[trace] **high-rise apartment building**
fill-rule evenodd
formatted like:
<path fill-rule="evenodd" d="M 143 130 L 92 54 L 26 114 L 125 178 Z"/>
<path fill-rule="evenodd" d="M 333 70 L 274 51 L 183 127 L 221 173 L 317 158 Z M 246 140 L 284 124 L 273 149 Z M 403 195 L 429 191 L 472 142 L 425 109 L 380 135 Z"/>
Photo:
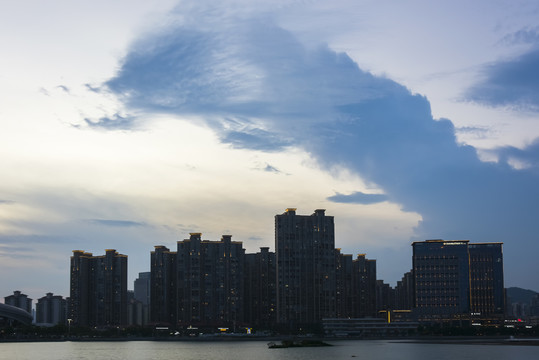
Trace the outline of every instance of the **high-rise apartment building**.
<path fill-rule="evenodd" d="M 22 292 L 17 290 L 11 295 L 4 297 L 4 303 L 7 305 L 16 306 L 14 307 L 20 308 L 26 311 L 31 314 L 32 312 L 32 299 L 27 296 L 27 295 L 22 293 Z"/>
<path fill-rule="evenodd" d="M 470 320 L 472 316 L 476 318 L 489 318 L 495 314 L 503 315 L 504 304 L 503 283 L 503 260 L 501 243 L 470 244 L 468 240 L 428 240 L 413 243 L 413 257 L 414 301 L 415 311 L 420 321 L 431 321 Z"/>
<path fill-rule="evenodd" d="M 336 317 L 341 318 L 355 318 L 372 317 L 376 316 L 377 303 L 376 302 L 376 260 L 367 259 L 365 254 L 358 254 L 355 260 L 351 254 L 341 254 L 339 249 L 336 249 L 336 268 L 336 298 L 337 302 L 336 311 Z"/>
<path fill-rule="evenodd" d="M 177 324 L 185 326 L 193 325 L 202 326 L 227 326 L 232 327 L 243 322 L 244 249 L 241 242 L 232 241 L 232 235 L 223 235 L 220 241 L 201 240 L 201 233 L 191 233 L 190 238 L 178 242 L 176 271 L 177 303 Z"/>
<path fill-rule="evenodd" d="M 94 256 L 90 253 L 74 249 L 71 261 L 70 297 L 69 316 L 75 326 L 107 327 L 127 325 L 127 256 L 119 253 L 112 249 L 108 249 L 103 256 Z"/>
<path fill-rule="evenodd" d="M 53 293 L 47 293 L 45 296 L 37 300 L 36 309 L 36 324 L 39 326 L 53 326 L 59 324 L 66 324 L 66 300 L 62 296 L 58 295 L 53 295 Z"/>
<path fill-rule="evenodd" d="M 150 323 L 165 325 L 176 325 L 177 312 L 176 265 L 176 252 L 172 252 L 166 246 L 155 246 L 155 250 L 151 252 L 151 268 L 150 291 Z"/>
<path fill-rule="evenodd" d="M 288 208 L 285 213 L 275 216 L 275 240 L 277 264 L 276 270 L 277 280 L 277 321 L 290 327 L 295 328 L 304 324 L 319 324 L 322 318 L 332 318 L 336 316 L 336 274 L 335 251 L 334 222 L 333 216 L 325 216 L 325 210 L 317 210 L 310 216 L 297 215 L 295 208 Z"/>
<path fill-rule="evenodd" d="M 232 235 L 223 235 L 220 241 L 202 240 L 200 233 L 191 233 L 189 239 L 178 241 L 177 246 L 177 251 L 173 252 L 163 246 L 156 246 L 151 255 L 151 298 L 150 303 L 151 309 L 150 322 L 157 324 L 185 327 L 192 326 L 234 326 L 242 323 L 244 314 L 244 250 L 241 242 L 232 241 Z"/>
<path fill-rule="evenodd" d="M 247 324 L 261 328 L 269 329 L 275 324 L 276 316 L 276 274 L 275 253 L 269 251 L 269 247 L 262 247 L 258 253 L 248 254 L 245 255 L 245 269 L 244 304 L 245 312 L 244 319 Z"/>

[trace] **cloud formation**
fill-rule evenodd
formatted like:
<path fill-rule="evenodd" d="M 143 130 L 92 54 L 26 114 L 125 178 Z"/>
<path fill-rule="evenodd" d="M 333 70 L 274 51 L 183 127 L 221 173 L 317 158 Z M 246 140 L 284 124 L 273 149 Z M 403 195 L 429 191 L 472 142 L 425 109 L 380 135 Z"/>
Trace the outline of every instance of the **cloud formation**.
<path fill-rule="evenodd" d="M 454 125 L 448 119 L 433 119 L 428 100 L 394 81 L 365 72 L 347 54 L 335 52 L 326 46 L 306 47 L 289 32 L 270 21 L 246 17 L 239 18 L 214 12 L 198 22 L 179 21 L 177 26 L 149 36 L 134 44 L 124 59 L 116 76 L 105 83 L 106 87 L 120 98 L 127 108 L 137 112 L 191 115 L 213 128 L 222 141 L 238 148 L 267 151 L 286 151 L 288 145 L 306 149 L 325 170 L 331 171 L 337 166 L 345 167 L 385 191 L 383 197 L 357 193 L 347 196 L 336 194 L 329 200 L 362 203 L 385 201 L 401 204 L 404 210 L 420 213 L 423 219 L 417 230 L 417 238 L 466 238 L 475 241 L 506 241 L 510 250 L 526 244 L 537 250 L 535 239 L 539 226 L 533 215 L 539 213 L 537 178 L 537 145 L 521 150 L 512 148 L 500 149 L 501 158 L 498 163 L 481 162 L 474 147 L 457 144 Z M 491 106 L 517 106 L 536 111 L 539 104 L 539 50 L 534 50 L 514 60 L 490 65 L 485 69 L 486 79 L 468 91 L 467 99 Z M 515 169 L 508 157 L 525 160 L 529 167 Z M 506 252 L 512 265 L 519 266 L 515 250 Z M 183 19 L 190 19 L 189 8 L 183 8 Z"/>
<path fill-rule="evenodd" d="M 361 192 L 355 192 L 348 195 L 337 193 L 334 195 L 327 198 L 330 201 L 338 203 L 348 203 L 368 205 L 382 202 L 387 201 L 387 196 L 383 194 L 369 194 Z"/>
<path fill-rule="evenodd" d="M 145 226 L 147 225 L 141 222 L 140 222 L 125 220 L 119 220 L 99 219 L 90 219 L 89 222 L 100 225 L 116 227 L 134 227 Z"/>
<path fill-rule="evenodd" d="M 514 109 L 535 112 L 539 112 L 539 47 L 536 47 L 514 59 L 501 61 L 484 66 L 483 73 L 483 79 L 473 86 L 465 93 L 464 98 L 469 101 L 492 107 L 506 107 Z M 531 41 L 529 32 L 526 37 Z M 534 38 L 539 39 L 539 37 L 536 33 Z"/>

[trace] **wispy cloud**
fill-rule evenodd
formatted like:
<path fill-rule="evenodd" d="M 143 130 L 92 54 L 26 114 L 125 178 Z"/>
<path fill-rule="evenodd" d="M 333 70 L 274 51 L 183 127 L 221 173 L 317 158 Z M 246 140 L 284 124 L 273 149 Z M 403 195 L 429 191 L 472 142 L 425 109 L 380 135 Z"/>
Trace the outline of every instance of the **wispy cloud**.
<path fill-rule="evenodd" d="M 112 117 L 103 117 L 96 121 L 86 118 L 84 120 L 87 125 L 92 128 L 97 128 L 109 130 L 132 130 L 135 125 L 135 117 L 126 117 L 116 114 Z"/>
<path fill-rule="evenodd" d="M 383 194 L 369 194 L 361 192 L 355 192 L 349 195 L 337 193 L 334 195 L 327 198 L 330 201 L 338 203 L 345 203 L 362 204 L 366 205 L 379 203 L 381 202 L 388 201 L 388 197 Z"/>
<path fill-rule="evenodd" d="M 100 225 L 116 227 L 140 227 L 147 226 L 145 223 L 141 222 L 132 221 L 126 220 L 119 220 L 99 219 L 89 219 L 88 221 L 95 224 Z"/>

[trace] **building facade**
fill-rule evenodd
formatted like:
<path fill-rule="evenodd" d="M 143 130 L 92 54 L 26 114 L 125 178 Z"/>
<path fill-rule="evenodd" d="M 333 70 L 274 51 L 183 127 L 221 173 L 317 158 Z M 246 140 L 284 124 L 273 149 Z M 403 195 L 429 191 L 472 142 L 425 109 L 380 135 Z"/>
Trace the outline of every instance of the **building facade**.
<path fill-rule="evenodd" d="M 57 295 L 53 295 L 53 293 L 47 293 L 45 296 L 37 300 L 36 307 L 36 325 L 41 326 L 52 326 L 66 323 L 66 315 L 67 309 L 66 300 L 61 296 Z"/>
<path fill-rule="evenodd" d="M 248 254 L 245 255 L 245 269 L 244 304 L 245 310 L 244 319 L 247 324 L 260 328 L 269 329 L 276 323 L 276 260 L 274 252 L 270 252 L 268 247 L 262 247 L 258 253 Z"/>
<path fill-rule="evenodd" d="M 297 215 L 295 208 L 288 208 L 285 213 L 275 216 L 275 243 L 277 264 L 276 268 L 277 284 L 277 321 L 281 324 L 285 324 L 291 328 L 296 328 L 308 324 L 320 324 L 322 318 L 333 318 L 336 314 L 336 272 L 334 226 L 334 217 L 325 215 L 325 210 L 317 210 L 310 216 Z"/>
<path fill-rule="evenodd" d="M 176 289 L 176 252 L 172 252 L 166 246 L 155 246 L 155 250 L 151 252 L 151 268 L 150 291 L 150 323 L 157 325 L 175 325 L 177 314 L 176 302 L 177 298 Z"/>
<path fill-rule="evenodd" d="M 22 293 L 22 292 L 17 290 L 11 295 L 4 297 L 4 304 L 17 307 L 26 311 L 31 314 L 32 312 L 32 299 L 27 296 L 27 295 Z"/>
<path fill-rule="evenodd" d="M 191 233 L 190 238 L 178 242 L 176 274 L 178 321 L 179 326 L 225 326 L 232 327 L 243 323 L 243 278 L 244 258 L 245 252 L 241 242 L 232 241 L 232 235 L 223 235 L 220 241 L 201 240 L 201 233 Z"/>
<path fill-rule="evenodd" d="M 422 242 L 416 242 L 412 243 L 413 249 L 414 309 L 420 321 L 440 322 L 453 321 L 487 320 L 497 313 L 501 319 L 504 312 L 503 267 L 502 243 L 470 244 L 468 240 L 427 240 Z"/>
<path fill-rule="evenodd" d="M 103 256 L 94 256 L 90 253 L 75 249 L 71 258 L 71 267 L 69 316 L 74 326 L 95 327 L 102 327 L 123 326 L 127 325 L 127 256 L 118 253 L 112 249 L 108 249 Z"/>

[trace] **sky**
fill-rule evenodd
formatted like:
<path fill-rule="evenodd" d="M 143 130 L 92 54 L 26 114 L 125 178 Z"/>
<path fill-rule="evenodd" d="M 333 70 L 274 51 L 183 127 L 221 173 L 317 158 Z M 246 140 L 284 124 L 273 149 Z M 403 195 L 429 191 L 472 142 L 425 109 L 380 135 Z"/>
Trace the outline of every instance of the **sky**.
<path fill-rule="evenodd" d="M 349 254 L 366 253 L 368 258 L 377 260 L 377 276 L 393 286 L 411 268 L 412 242 L 433 239 L 504 242 L 505 285 L 539 290 L 539 220 L 539 4 L 534 0 L 479 0 L 473 1 L 383 0 L 287 1 L 229 0 L 219 1 L 128 0 L 86 2 L 25 0 L 3 4 L 0 19 L 0 285 L 2 299 L 17 289 L 37 300 L 48 292 L 69 296 L 69 260 L 73 250 L 85 250 L 99 256 L 111 248 L 129 256 L 129 289 L 139 272 L 149 271 L 150 252 L 159 244 L 175 250 L 177 241 L 188 238 L 190 232 L 201 232 L 203 239 L 216 240 L 229 233 L 251 253 L 266 245 L 274 250 L 274 216 L 292 207 L 305 216 L 320 208 L 335 217 L 336 247 Z"/>

